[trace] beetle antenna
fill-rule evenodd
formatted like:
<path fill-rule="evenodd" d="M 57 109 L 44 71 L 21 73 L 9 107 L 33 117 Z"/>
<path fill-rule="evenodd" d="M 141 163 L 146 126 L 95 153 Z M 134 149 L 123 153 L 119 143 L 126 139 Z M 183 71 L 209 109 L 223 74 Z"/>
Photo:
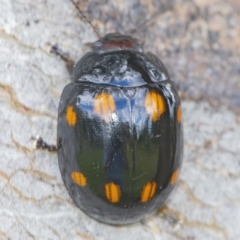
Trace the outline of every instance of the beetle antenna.
<path fill-rule="evenodd" d="M 85 20 L 92 28 L 98 37 L 98 38 L 102 38 L 102 35 L 100 33 L 98 28 L 91 23 L 91 22 L 87 17 L 82 11 L 76 3 L 72 0 L 70 0 L 75 7 L 77 9 L 81 16 L 83 20 Z"/>
<path fill-rule="evenodd" d="M 166 12 L 172 8 L 173 6 L 173 4 L 172 4 L 168 2 L 168 3 L 163 6 L 154 13 L 153 14 L 149 19 L 147 19 L 141 23 L 135 28 L 129 31 L 130 34 L 135 34 L 148 23 L 152 21 L 160 14 L 162 14 Z"/>

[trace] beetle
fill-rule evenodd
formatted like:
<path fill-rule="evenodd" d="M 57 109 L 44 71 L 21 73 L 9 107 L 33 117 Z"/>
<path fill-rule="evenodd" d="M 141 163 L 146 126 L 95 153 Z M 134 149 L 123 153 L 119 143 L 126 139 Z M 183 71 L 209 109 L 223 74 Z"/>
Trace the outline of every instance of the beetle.
<path fill-rule="evenodd" d="M 176 184 L 182 162 L 183 148 L 183 139 L 182 116 L 180 98 L 165 66 L 155 55 L 149 52 L 145 53 L 137 39 L 117 33 L 111 33 L 101 38 L 93 44 L 92 49 L 78 61 L 73 70 L 73 82 L 68 84 L 63 90 L 60 100 L 58 113 L 57 136 L 57 149 L 60 171 L 67 190 L 79 208 L 92 217 L 99 221 L 111 224 L 125 224 L 137 221 L 156 211 L 163 205 Z M 50 148 L 40 137 L 37 147 Z"/>

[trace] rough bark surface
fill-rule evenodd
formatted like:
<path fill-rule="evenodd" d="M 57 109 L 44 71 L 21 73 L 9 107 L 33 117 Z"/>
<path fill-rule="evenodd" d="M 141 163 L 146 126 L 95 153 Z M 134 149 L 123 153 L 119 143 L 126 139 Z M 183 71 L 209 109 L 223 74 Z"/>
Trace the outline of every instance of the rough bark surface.
<path fill-rule="evenodd" d="M 240 143 L 240 13 L 240 4 L 238 0 L 214 0 L 170 1 L 124 0 L 80 1 L 79 6 L 94 25 L 98 26 L 101 34 L 118 31 L 126 34 L 135 29 L 134 36 L 144 42 L 145 50 L 157 54 L 167 66 L 172 77 L 181 91 L 185 134 L 185 151 L 183 165 L 178 186 L 162 210 L 145 220 L 135 224 L 119 227 L 102 224 L 90 218 L 75 206 L 62 182 L 58 166 L 57 155 L 33 149 L 31 137 L 39 134 L 50 143 L 56 142 L 56 124 L 58 103 L 62 89 L 69 82 L 70 78 L 62 60 L 49 52 L 50 46 L 56 44 L 77 61 L 88 49 L 88 43 L 97 40 L 96 34 L 86 21 L 80 18 L 78 13 L 69 0 L 40 0 L 36 1 L 24 0 L 0 0 L 1 11 L 0 18 L 0 193 L 0 239 L 84 239 L 91 240 L 119 239 L 204 240 L 233 240 L 240 239 Z"/>

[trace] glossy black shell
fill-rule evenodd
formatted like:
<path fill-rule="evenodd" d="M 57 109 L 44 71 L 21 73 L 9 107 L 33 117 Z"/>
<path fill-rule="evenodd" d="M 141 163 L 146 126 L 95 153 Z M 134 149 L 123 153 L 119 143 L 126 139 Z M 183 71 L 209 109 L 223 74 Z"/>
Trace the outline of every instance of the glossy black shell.
<path fill-rule="evenodd" d="M 181 116 L 180 100 L 167 71 L 164 65 L 157 57 L 150 53 L 144 54 L 137 41 L 128 36 L 117 34 L 109 34 L 95 43 L 92 52 L 86 54 L 76 65 L 74 71 L 74 82 L 69 84 L 64 88 L 59 105 L 58 126 L 58 139 L 59 145 L 58 154 L 59 164 L 63 180 L 72 198 L 83 211 L 97 220 L 112 224 L 125 224 L 139 220 L 157 210 L 166 200 L 175 185 L 181 164 L 183 148 L 183 138 Z"/>

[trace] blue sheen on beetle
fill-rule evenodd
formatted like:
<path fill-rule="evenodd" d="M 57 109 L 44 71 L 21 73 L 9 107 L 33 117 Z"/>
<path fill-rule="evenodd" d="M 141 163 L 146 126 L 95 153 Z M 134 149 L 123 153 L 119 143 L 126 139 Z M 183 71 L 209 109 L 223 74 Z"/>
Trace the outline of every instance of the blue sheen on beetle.
<path fill-rule="evenodd" d="M 183 133 L 181 119 L 181 111 L 180 100 L 176 90 L 163 63 L 152 53 L 144 53 L 138 41 L 128 36 L 115 33 L 106 36 L 94 43 L 92 50 L 78 61 L 73 72 L 74 82 L 69 84 L 64 88 L 59 105 L 58 122 L 58 154 L 59 164 L 63 180 L 70 194 L 77 205 L 86 213 L 97 220 L 111 224 L 125 224 L 137 221 L 149 215 L 161 207 L 173 189 L 177 180 L 182 161 L 183 145 Z"/>

